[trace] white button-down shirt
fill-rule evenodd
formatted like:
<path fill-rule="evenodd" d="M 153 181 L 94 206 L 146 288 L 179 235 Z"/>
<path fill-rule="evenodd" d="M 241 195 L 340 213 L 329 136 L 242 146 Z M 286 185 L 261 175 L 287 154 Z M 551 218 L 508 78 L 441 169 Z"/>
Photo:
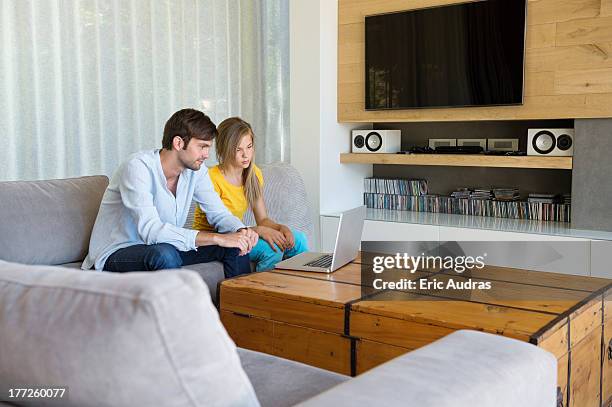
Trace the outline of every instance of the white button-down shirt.
<path fill-rule="evenodd" d="M 113 176 L 103 197 L 90 240 L 89 253 L 82 265 L 83 270 L 93 267 L 99 271 L 103 268 L 108 257 L 117 250 L 134 245 L 145 244 L 169 243 L 181 251 L 196 250 L 196 236 L 199 231 L 182 228 L 186 220 L 192 200 L 197 202 L 206 215 L 207 219 L 220 233 L 233 232 L 243 227 L 243 223 L 229 212 L 214 189 L 207 170 L 204 166 L 197 172 L 186 168 L 179 177 L 175 196 L 169 191 L 161 163 L 158 149 L 136 153 L 120 166 Z"/>

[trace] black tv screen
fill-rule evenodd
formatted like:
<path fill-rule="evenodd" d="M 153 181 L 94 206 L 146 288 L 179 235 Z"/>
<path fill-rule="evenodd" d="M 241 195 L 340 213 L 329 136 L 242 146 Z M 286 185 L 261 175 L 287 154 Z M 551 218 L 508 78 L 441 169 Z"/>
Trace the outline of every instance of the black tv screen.
<path fill-rule="evenodd" d="M 523 98 L 524 51 L 525 37 L 526 0 L 488 0 L 484 1 L 365 17 L 366 62 L 365 77 L 365 105 L 368 110 L 455 107 L 522 104 Z"/>

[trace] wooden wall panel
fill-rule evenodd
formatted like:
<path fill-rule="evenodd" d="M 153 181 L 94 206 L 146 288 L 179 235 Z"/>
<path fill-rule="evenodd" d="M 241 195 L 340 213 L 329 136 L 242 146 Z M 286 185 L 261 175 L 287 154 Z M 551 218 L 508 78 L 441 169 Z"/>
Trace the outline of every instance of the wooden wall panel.
<path fill-rule="evenodd" d="M 612 16 L 612 0 L 602 0 L 600 16 Z"/>
<path fill-rule="evenodd" d="M 589 112 L 593 114 L 592 118 L 608 117 L 612 117 L 610 114 L 610 109 L 612 106 L 612 94 L 592 94 L 586 96 L 585 103 L 586 108 Z"/>
<path fill-rule="evenodd" d="M 560 66 L 565 72 L 570 71 L 588 69 L 599 69 L 612 68 L 612 43 L 600 43 L 598 44 L 586 44 L 570 46 L 554 47 L 530 49 L 526 50 L 526 62 L 525 69 L 528 73 L 535 72 L 553 71 L 558 70 Z M 533 75 L 527 74 L 526 79 Z"/>
<path fill-rule="evenodd" d="M 556 31 L 556 23 L 549 23 L 551 24 L 534 25 L 528 27 L 528 34 L 526 38 L 526 50 L 533 49 L 555 47 Z"/>
<path fill-rule="evenodd" d="M 557 24 L 556 41 L 556 46 L 590 44 L 601 42 L 610 42 L 612 39 L 612 17 L 600 17 L 596 18 L 573 20 Z"/>
<path fill-rule="evenodd" d="M 555 93 L 560 94 L 574 94 L 597 93 L 612 93 L 612 68 L 606 69 L 570 71 L 555 71 Z"/>
<path fill-rule="evenodd" d="M 525 78 L 524 91 L 524 96 L 550 95 L 554 95 L 555 89 L 555 75 L 554 71 L 544 71 L 542 72 L 532 72 L 529 76 Z"/>
<path fill-rule="evenodd" d="M 600 0 L 530 0 L 528 4 L 528 25 L 534 25 L 548 23 L 555 23 L 582 18 L 597 17 L 600 13 L 601 4 Z"/>
<path fill-rule="evenodd" d="M 460 0 L 339 0 L 338 29 L 338 121 L 345 122 L 445 121 L 584 118 L 612 117 L 612 0 L 528 0 L 525 72 L 525 91 L 524 104 L 520 106 L 372 111 L 364 111 L 365 89 L 365 56 L 364 17 L 370 15 L 465 2 Z"/>

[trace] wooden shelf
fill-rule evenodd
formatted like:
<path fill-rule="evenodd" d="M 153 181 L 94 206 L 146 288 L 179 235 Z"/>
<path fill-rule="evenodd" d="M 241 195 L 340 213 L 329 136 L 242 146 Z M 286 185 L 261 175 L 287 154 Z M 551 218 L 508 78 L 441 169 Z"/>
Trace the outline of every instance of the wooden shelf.
<path fill-rule="evenodd" d="M 572 157 L 551 157 L 529 156 L 505 156 L 483 155 L 447 154 L 379 154 L 375 153 L 371 154 L 363 153 L 344 153 L 340 155 L 340 163 L 377 164 L 404 165 L 439 166 L 487 167 L 518 168 L 553 169 L 557 169 L 572 170 Z"/>

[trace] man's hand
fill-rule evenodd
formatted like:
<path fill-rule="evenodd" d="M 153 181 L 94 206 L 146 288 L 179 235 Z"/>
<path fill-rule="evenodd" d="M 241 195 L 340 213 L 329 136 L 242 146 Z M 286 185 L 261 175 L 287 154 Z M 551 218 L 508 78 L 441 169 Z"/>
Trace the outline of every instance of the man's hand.
<path fill-rule="evenodd" d="M 237 232 L 224 234 L 216 234 L 215 239 L 215 243 L 219 246 L 227 248 L 239 248 L 241 256 L 249 253 L 253 246 L 251 239 L 242 231 Z"/>
<path fill-rule="evenodd" d="M 295 245 L 295 239 L 293 234 L 289 227 L 285 225 L 280 225 L 280 232 L 283 235 L 286 242 L 286 249 L 290 249 L 294 247 Z"/>
<path fill-rule="evenodd" d="M 281 232 L 269 227 L 263 226 L 257 226 L 257 232 L 261 238 L 269 244 L 273 251 L 278 252 L 277 245 L 283 252 L 287 247 L 287 242 L 284 236 Z"/>
<path fill-rule="evenodd" d="M 255 245 L 257 244 L 259 237 L 258 233 L 254 230 L 251 228 L 246 228 L 240 229 L 238 233 L 240 233 L 247 237 L 249 244 L 248 252 L 250 252 Z"/>

